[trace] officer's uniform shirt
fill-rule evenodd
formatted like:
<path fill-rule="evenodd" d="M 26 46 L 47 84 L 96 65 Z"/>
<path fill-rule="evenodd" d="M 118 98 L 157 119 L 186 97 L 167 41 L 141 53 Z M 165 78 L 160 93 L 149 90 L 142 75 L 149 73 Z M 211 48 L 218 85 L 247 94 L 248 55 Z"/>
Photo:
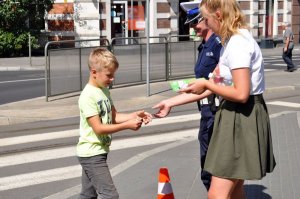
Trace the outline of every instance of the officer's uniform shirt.
<path fill-rule="evenodd" d="M 220 38 L 218 37 L 213 33 L 207 41 L 202 40 L 202 43 L 199 45 L 198 50 L 199 52 L 197 61 L 194 70 L 196 78 L 202 78 L 209 79 L 208 75 L 214 70 L 219 61 L 220 53 L 222 46 Z M 198 101 L 198 107 L 200 111 L 202 105 Z M 203 109 L 202 112 L 204 111 Z"/>
<path fill-rule="evenodd" d="M 218 37 L 213 33 L 207 41 L 202 40 L 202 43 L 199 45 L 198 50 L 199 52 L 197 61 L 194 70 L 197 79 L 198 78 L 204 78 L 208 79 L 208 75 L 214 70 L 219 61 L 220 53 L 220 51 L 222 47 L 220 38 Z"/>

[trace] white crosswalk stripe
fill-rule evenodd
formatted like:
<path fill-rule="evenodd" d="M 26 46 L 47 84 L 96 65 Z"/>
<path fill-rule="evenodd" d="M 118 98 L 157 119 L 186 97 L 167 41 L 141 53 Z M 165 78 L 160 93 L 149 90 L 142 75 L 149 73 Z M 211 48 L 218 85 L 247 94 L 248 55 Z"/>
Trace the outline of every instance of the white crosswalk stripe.
<path fill-rule="evenodd" d="M 267 72 L 274 71 L 277 69 L 266 69 L 263 71 Z"/>
<path fill-rule="evenodd" d="M 294 108 L 300 108 L 300 103 L 285 102 L 283 101 L 272 101 L 274 102 L 270 102 L 266 103 L 269 105 L 273 105 L 282 106 Z"/>
<path fill-rule="evenodd" d="M 284 63 L 275 63 L 271 65 L 278 66 L 286 66 L 286 64 Z"/>
<path fill-rule="evenodd" d="M 0 191 L 4 191 L 5 190 L 18 188 L 27 186 L 34 185 L 62 180 L 68 179 L 76 177 L 80 177 L 81 173 L 81 170 L 80 165 L 74 165 L 76 166 L 71 166 L 62 168 L 46 170 L 18 175 L 6 177 L 0 179 Z"/>

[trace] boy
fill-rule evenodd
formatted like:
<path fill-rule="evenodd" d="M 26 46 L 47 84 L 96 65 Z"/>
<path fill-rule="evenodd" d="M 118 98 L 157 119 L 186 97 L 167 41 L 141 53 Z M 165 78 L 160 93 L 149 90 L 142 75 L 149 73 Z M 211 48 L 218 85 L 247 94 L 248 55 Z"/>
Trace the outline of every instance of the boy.
<path fill-rule="evenodd" d="M 89 65 L 90 75 L 89 80 L 82 92 L 79 98 L 80 122 L 80 137 L 77 146 L 77 153 L 78 159 L 82 167 L 82 189 L 80 195 L 80 199 L 96 199 L 98 195 L 105 199 L 116 199 L 120 197 L 113 183 L 111 175 L 106 161 L 111 141 L 111 134 L 118 132 L 125 129 L 137 130 L 141 127 L 142 123 L 146 124 L 150 122 L 152 117 L 149 113 L 143 111 L 139 111 L 128 114 L 117 112 L 113 104 L 108 87 L 112 82 L 114 78 L 114 75 L 119 65 L 118 61 L 112 53 L 105 49 L 97 48 L 92 51 L 89 57 Z"/>

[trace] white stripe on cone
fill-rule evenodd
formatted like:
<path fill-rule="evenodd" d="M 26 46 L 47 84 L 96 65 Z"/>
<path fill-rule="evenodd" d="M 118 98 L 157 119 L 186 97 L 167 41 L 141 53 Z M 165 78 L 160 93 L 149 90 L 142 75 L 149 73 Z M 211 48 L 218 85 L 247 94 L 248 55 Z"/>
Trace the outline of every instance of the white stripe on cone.
<path fill-rule="evenodd" d="M 158 194 L 165 195 L 173 193 L 171 184 L 169 183 L 158 183 Z"/>

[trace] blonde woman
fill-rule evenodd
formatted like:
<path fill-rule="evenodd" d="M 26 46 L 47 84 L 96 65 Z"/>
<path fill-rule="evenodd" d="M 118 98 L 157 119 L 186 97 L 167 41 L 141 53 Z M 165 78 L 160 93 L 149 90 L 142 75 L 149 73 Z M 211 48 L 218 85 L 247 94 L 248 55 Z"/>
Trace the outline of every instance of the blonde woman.
<path fill-rule="evenodd" d="M 214 128 L 204 167 L 205 170 L 213 175 L 211 185 L 208 194 L 208 199 L 224 199 L 235 198 L 242 199 L 246 197 L 243 188 L 244 180 L 257 180 L 263 178 L 268 172 L 272 172 L 276 164 L 273 153 L 270 124 L 267 108 L 264 101 L 263 94 L 265 89 L 264 74 L 264 65 L 261 50 L 247 28 L 245 18 L 239 7 L 238 3 L 234 0 L 203 0 L 200 5 L 200 8 L 206 23 L 214 32 L 220 36 L 223 45 L 217 70 L 214 70 L 222 77 L 217 79 L 224 82 L 216 84 L 212 81 L 202 80 L 198 80 L 187 88 L 182 90 L 182 92 L 200 94 L 212 92 L 222 97 L 222 101 L 216 114 Z"/>

